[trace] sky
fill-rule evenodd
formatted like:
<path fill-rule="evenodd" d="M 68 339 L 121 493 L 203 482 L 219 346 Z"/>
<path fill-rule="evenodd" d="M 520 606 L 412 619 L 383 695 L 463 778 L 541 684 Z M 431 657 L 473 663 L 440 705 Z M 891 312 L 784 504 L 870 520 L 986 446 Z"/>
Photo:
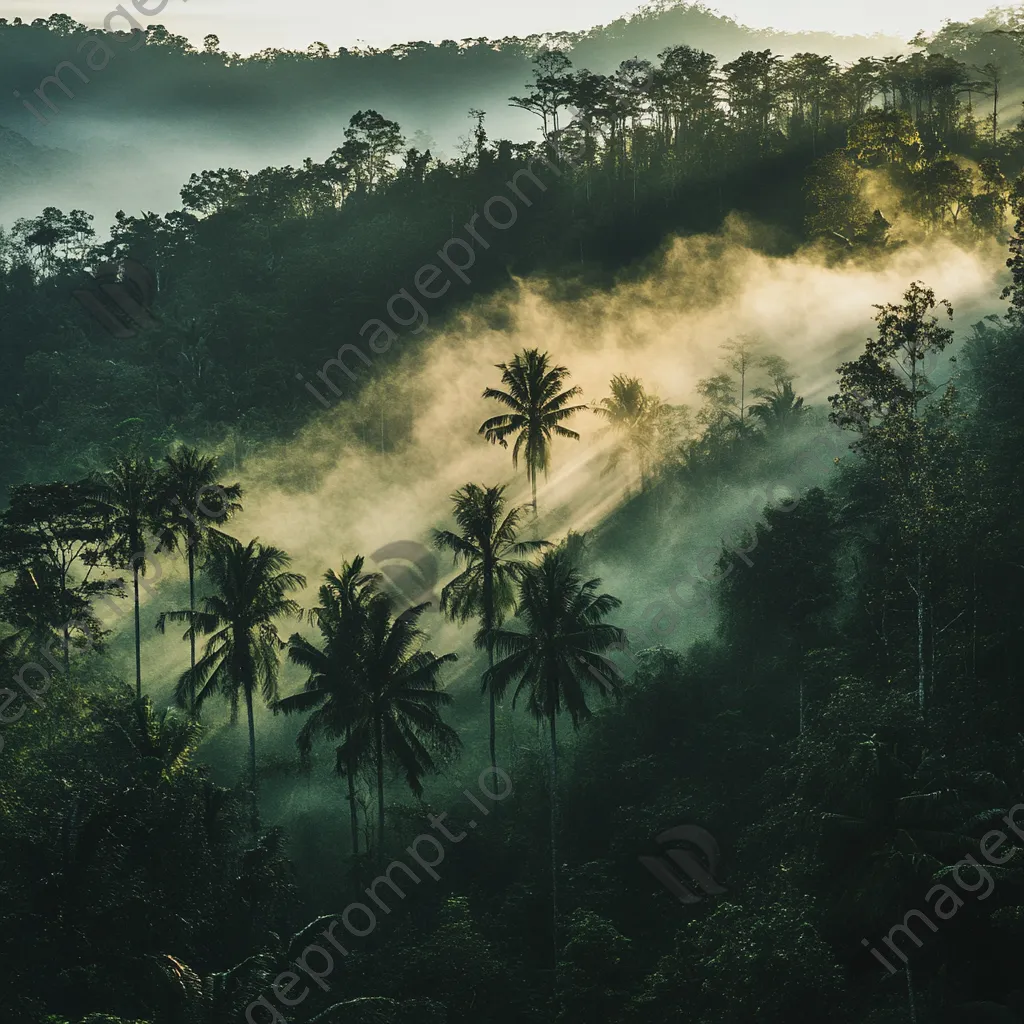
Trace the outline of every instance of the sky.
<path fill-rule="evenodd" d="M 317 39 L 334 48 L 359 44 L 384 47 L 396 42 L 484 36 L 528 35 L 535 32 L 585 29 L 633 12 L 639 5 L 628 0 L 517 0 L 516 4 L 487 0 L 375 0 L 371 3 L 350 3 L 333 0 L 136 0 L 141 9 L 155 12 L 149 23 L 162 23 L 198 43 L 208 33 L 218 34 L 225 49 L 246 53 L 267 47 L 302 48 Z M 784 30 L 815 30 L 869 34 L 879 32 L 909 38 L 919 29 L 934 30 L 946 19 L 965 20 L 982 14 L 993 5 L 992 0 L 766 0 L 712 0 L 707 6 L 753 27 L 772 27 Z M 0 0 L 0 14 L 9 18 L 19 16 L 28 21 L 60 10 L 90 25 L 99 25 L 120 0 Z"/>

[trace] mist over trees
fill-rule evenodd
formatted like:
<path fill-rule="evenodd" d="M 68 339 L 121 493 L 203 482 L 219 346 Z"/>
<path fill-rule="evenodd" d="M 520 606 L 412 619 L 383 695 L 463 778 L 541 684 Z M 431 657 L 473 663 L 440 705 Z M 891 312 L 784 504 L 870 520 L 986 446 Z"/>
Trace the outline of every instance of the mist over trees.
<path fill-rule="evenodd" d="M 320 159 L 336 144 L 334 129 L 358 110 L 383 109 L 436 156 L 457 154 L 464 131 L 464 111 L 470 103 L 490 112 L 492 128 L 503 137 L 520 138 L 528 132 L 526 116 L 506 106 L 506 97 L 520 89 L 534 57 L 547 47 L 567 49 L 575 63 L 607 74 L 630 56 L 653 60 L 669 43 L 680 42 L 718 54 L 724 62 L 746 49 L 770 46 L 791 54 L 808 48 L 833 53 L 839 60 L 854 60 L 865 54 L 899 52 L 902 40 L 831 37 L 819 34 L 789 35 L 747 29 L 699 7 L 663 3 L 587 32 L 554 32 L 522 38 L 410 41 L 384 49 L 337 46 L 314 40 L 303 50 L 271 48 L 245 55 L 230 52 L 214 34 L 192 42 L 132 12 L 145 41 L 131 38 L 132 23 L 118 15 L 86 31 L 67 15 L 0 22 L 0 62 L 8 88 L 0 94 L 0 219 L 11 220 L 44 205 L 67 205 L 69 195 L 107 222 L 119 208 L 163 209 L 172 203 L 179 183 L 197 168 L 190 157 L 200 147 L 220 164 L 239 164 L 253 170 L 270 163 L 297 163 L 308 154 Z M 159 132 L 149 131 L 153 115 L 162 120 Z M 40 88 L 53 107 L 35 95 Z"/>
<path fill-rule="evenodd" d="M 300 97 L 310 101 L 376 106 L 387 97 L 394 103 L 423 112 L 438 103 L 445 106 L 453 88 L 488 101 L 518 87 L 531 62 L 544 49 L 566 50 L 575 63 L 608 73 L 627 55 L 652 60 L 672 37 L 727 57 L 767 45 L 788 52 L 821 46 L 843 61 L 901 46 L 897 39 L 835 37 L 822 33 L 791 34 L 749 29 L 696 4 L 655 3 L 628 17 L 585 31 L 548 33 L 499 39 L 469 38 L 439 42 L 409 41 L 386 48 L 334 47 L 313 39 L 305 50 L 267 49 L 244 55 L 227 50 L 216 35 L 206 35 L 200 45 L 132 13 L 134 24 L 120 15 L 89 29 L 64 13 L 26 22 L 19 18 L 0 18 L 0 56 L 13 81 L 32 85 L 19 91 L 34 103 L 31 90 L 62 61 L 75 59 L 76 45 L 86 38 L 103 41 L 112 56 L 82 95 L 96 95 L 96 101 L 87 101 L 90 116 L 109 116 L 109 111 L 163 114 L 192 109 L 243 116 L 259 110 L 262 116 L 280 115 Z M 9 123 L 12 113 L 26 116 L 16 97 L 0 98 L 0 118 Z M 90 70 L 83 54 L 80 59 L 87 78 Z M 142 30 L 144 41 L 132 37 L 132 30 Z M 96 104 L 101 94 L 105 115 Z"/>
<path fill-rule="evenodd" d="M 514 182 L 530 211 L 511 231 L 490 230 L 481 243 L 471 238 L 474 290 L 492 290 L 517 275 L 575 270 L 591 285 L 603 286 L 611 273 L 650 252 L 670 232 L 712 232 L 733 211 L 773 225 L 775 250 L 792 251 L 806 240 L 823 239 L 845 248 L 884 248 L 899 217 L 926 230 L 1000 235 L 1011 198 L 1011 183 L 1024 165 L 1024 140 L 1011 118 L 985 120 L 984 75 L 952 57 L 932 54 L 842 66 L 828 56 L 748 51 L 724 66 L 708 53 L 676 45 L 652 62 L 630 58 L 610 75 L 577 68 L 559 51 L 548 51 L 513 103 L 534 114 L 546 143 L 491 139 L 484 112 L 472 110 L 464 155 L 442 161 L 410 140 L 385 110 L 356 111 L 325 158 L 252 172 L 228 166 L 194 172 L 181 189 L 182 207 L 165 214 L 120 212 L 105 238 L 85 210 L 48 207 L 37 216 L 21 218 L 0 235 L 6 344 L 0 357 L 7 380 L 0 481 L 18 481 L 41 459 L 65 476 L 79 473 L 117 430 L 125 397 L 147 387 L 158 396 L 143 413 L 156 457 L 173 427 L 189 440 L 232 448 L 237 461 L 245 457 L 235 431 L 254 439 L 287 436 L 315 410 L 304 380 L 329 401 L 350 384 L 335 371 L 330 384 L 316 372 L 386 307 L 398 280 L 413 280 L 425 257 L 471 222 L 485 202 Z M 130 255 L 151 269 L 158 284 L 157 326 L 116 347 L 81 311 L 58 297 L 89 284 L 83 271 L 114 264 Z M 430 319 L 437 327 L 470 293 L 459 280 L 430 303 Z M 879 210 L 868 199 L 880 173 L 891 187 Z M 385 366 L 410 342 L 372 353 Z M 74 428 L 56 428 L 55 407 Z"/>
<path fill-rule="evenodd" d="M 447 61 L 516 69 L 504 102 L 536 120 L 533 140 L 496 139 L 471 89 L 462 154 L 439 159 L 376 100 L 339 121 L 331 151 L 293 166 L 199 168 L 182 184 L 179 210 L 119 215 L 105 237 L 86 209 L 49 206 L 0 232 L 0 865 L 0 957 L 7 971 L 0 1015 L 16 1024 L 122 1024 L 574 1022 L 1022 1021 L 1017 951 L 1024 902 L 1021 451 L 1024 440 L 1024 130 L 999 102 L 1020 66 L 1016 13 L 947 28 L 903 57 L 840 59 L 825 52 L 646 46 L 674 18 L 739 38 L 725 18 L 665 6 L 591 35 L 361 53 L 225 55 L 211 36 L 201 51 L 152 27 L 130 63 L 137 82 L 176 81 L 196 91 L 288 82 L 381 64 L 428 92 Z M 811 387 L 814 358 L 738 328 L 704 340 L 709 355 L 684 407 L 624 358 L 595 391 L 553 335 L 485 360 L 486 390 L 434 396 L 468 411 L 465 438 L 426 422 L 389 375 L 432 351 L 474 296 L 499 296 L 514 278 L 549 281 L 554 308 L 579 316 L 579 299 L 645 276 L 671 236 L 715 235 L 729 216 L 752 224 L 750 247 L 853 274 L 920 245 L 1007 265 L 1007 288 L 974 323 L 924 279 L 862 311 L 872 336 L 835 360 L 824 393 Z M 489 477 L 463 481 L 435 519 L 409 496 L 439 563 L 436 618 L 424 595 L 400 594 L 344 528 L 313 537 L 328 568 L 314 577 L 251 518 L 275 491 L 317 494 L 317 473 L 275 477 L 257 460 L 322 419 L 328 464 L 355 450 L 390 471 L 422 432 L 442 459 L 470 444 L 490 453 Z M 682 905 L 640 865 L 669 827 L 698 824 L 718 841 L 717 885 Z M 667 540 L 700 514 L 714 521 L 693 592 L 623 594 L 606 570 L 624 562 L 644 587 L 644 559 L 682 578 Z M 550 481 L 590 437 L 604 444 L 596 473 L 610 494 L 585 534 Z M 736 528 L 713 518 L 749 480 L 783 480 L 802 451 L 822 470 Z M 33 26 L 0 25 L 0 46 L 24 35 L 23 69 L 45 65 L 80 29 L 57 15 Z M 514 230 L 480 215 L 494 195 L 518 199 Z M 450 288 L 424 288 L 424 259 L 448 266 Z M 342 433 L 332 410 L 364 409 L 369 421 Z M 822 300 L 812 312 L 826 339 L 840 303 Z M 480 316 L 502 340 L 514 332 L 493 305 Z M 106 302 L 106 329 L 74 292 Z"/>

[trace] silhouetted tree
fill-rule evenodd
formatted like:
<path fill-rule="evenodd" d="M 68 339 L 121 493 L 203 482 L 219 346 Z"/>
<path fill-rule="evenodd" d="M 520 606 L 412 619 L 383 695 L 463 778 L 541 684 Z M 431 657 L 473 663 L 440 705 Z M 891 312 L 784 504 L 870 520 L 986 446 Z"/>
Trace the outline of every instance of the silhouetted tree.
<path fill-rule="evenodd" d="M 371 684 L 366 672 L 366 648 L 369 641 L 368 624 L 373 603 L 389 601 L 379 590 L 381 575 L 363 572 L 364 560 L 361 556 L 342 566 L 340 574 L 328 571 L 319 590 L 319 604 L 308 612 L 309 621 L 318 628 L 322 643 L 318 646 L 296 633 L 288 641 L 288 659 L 309 672 L 304 691 L 276 702 L 272 709 L 288 714 L 309 712 L 309 716 L 298 734 L 297 744 L 304 759 L 308 758 L 316 738 L 345 739 L 336 752 L 335 771 L 347 777 L 352 849 L 353 855 L 358 855 L 358 826 L 355 787 L 355 779 L 362 765 L 356 757 L 356 746 L 352 741 L 352 730 L 366 710 Z"/>
<path fill-rule="evenodd" d="M 567 404 L 583 393 L 577 386 L 561 391 L 570 376 L 568 369 L 561 365 L 550 366 L 548 354 L 532 348 L 516 355 L 510 363 L 498 364 L 506 390 L 486 388 L 482 397 L 496 400 L 513 411 L 485 421 L 478 431 L 489 441 L 508 448 L 507 438 L 515 434 L 512 456 L 514 469 L 522 452 L 531 486 L 535 513 L 537 509 L 537 475 L 543 471 L 546 475 L 550 465 L 550 446 L 554 435 L 578 441 L 580 435 L 561 425 L 587 406 Z"/>
<path fill-rule="evenodd" d="M 257 689 L 268 705 L 277 699 L 279 652 L 285 647 L 274 620 L 301 613 L 298 604 L 286 595 L 305 586 L 305 577 L 287 570 L 291 558 L 277 547 L 261 545 L 255 538 L 244 546 L 234 538 L 222 537 L 210 546 L 204 570 L 214 592 L 203 599 L 201 611 L 183 610 L 162 613 L 157 625 L 162 633 L 168 620 L 189 622 L 185 637 L 198 633 L 209 637 L 196 667 L 183 673 L 175 689 L 178 706 L 196 711 L 215 693 L 234 701 L 239 693 L 244 696 L 248 721 L 249 745 L 249 783 L 252 796 L 253 831 L 257 821 L 256 743 L 253 700 Z"/>
<path fill-rule="evenodd" d="M 602 581 L 596 578 L 585 581 L 578 567 L 578 550 L 570 543 L 546 552 L 538 565 L 528 566 L 521 578 L 516 613 L 523 630 L 499 629 L 494 632 L 492 645 L 501 659 L 485 676 L 485 683 L 499 698 L 514 684 L 513 705 L 525 690 L 528 711 L 535 719 L 548 721 L 550 746 L 551 867 L 553 926 L 553 944 L 557 955 L 558 942 L 557 879 L 558 778 L 557 717 L 562 710 L 567 711 L 575 729 L 592 714 L 586 702 L 587 689 L 594 689 L 603 696 L 612 696 L 619 691 L 619 671 L 601 654 L 626 642 L 624 631 L 602 621 L 622 603 L 612 595 L 597 593 Z"/>
<path fill-rule="evenodd" d="M 454 621 L 464 623 L 475 616 L 481 622 L 475 643 L 486 648 L 489 668 L 493 667 L 493 630 L 502 624 L 515 599 L 514 585 L 526 569 L 522 558 L 547 546 L 546 540 L 518 541 L 518 530 L 525 507 L 506 508 L 503 486 L 485 488 L 475 484 L 468 484 L 452 495 L 453 513 L 459 532 L 434 530 L 434 544 L 438 549 L 452 554 L 456 565 L 465 564 L 464 570 L 441 591 L 441 610 Z M 496 767 L 495 693 L 486 686 L 489 704 L 489 748 L 492 768 Z"/>
<path fill-rule="evenodd" d="M 184 549 L 187 562 L 189 585 L 189 610 L 195 612 L 195 570 L 198 558 L 201 562 L 216 526 L 223 525 L 242 508 L 240 501 L 242 491 L 239 484 L 225 485 L 217 482 L 218 464 L 216 458 L 204 456 L 195 448 L 183 446 L 165 456 L 154 484 L 159 543 L 156 551 Z M 194 634 L 190 634 L 190 667 L 194 670 L 196 662 Z"/>
<path fill-rule="evenodd" d="M 139 596 L 139 577 L 147 572 L 147 547 L 153 529 L 156 510 L 156 477 L 151 459 L 137 454 L 131 454 L 118 459 L 98 481 L 101 499 L 104 503 L 112 537 L 107 549 L 107 556 L 113 566 L 131 569 L 133 580 L 135 642 L 136 696 L 142 698 L 140 603 Z"/>

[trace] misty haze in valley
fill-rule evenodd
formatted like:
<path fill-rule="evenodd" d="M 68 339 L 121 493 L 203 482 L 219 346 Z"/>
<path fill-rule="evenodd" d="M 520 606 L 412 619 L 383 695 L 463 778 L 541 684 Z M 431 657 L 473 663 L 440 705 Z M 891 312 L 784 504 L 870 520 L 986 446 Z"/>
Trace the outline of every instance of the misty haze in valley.
<path fill-rule="evenodd" d="M 725 63 L 746 49 L 770 48 L 786 56 L 804 49 L 830 53 L 842 62 L 902 52 L 906 46 L 898 38 L 784 34 L 743 28 L 731 20 L 693 8 L 679 7 L 632 17 L 594 31 L 495 41 L 466 39 L 456 45 L 411 43 L 381 51 L 342 47 L 340 53 L 322 55 L 310 38 L 310 52 L 266 50 L 256 54 L 200 53 L 177 56 L 189 41 L 176 35 L 154 52 L 150 42 L 140 54 L 124 17 L 112 19 L 109 52 L 79 49 L 77 39 L 30 28 L 3 34 L 0 59 L 9 88 L 0 95 L 0 223 L 35 214 L 45 205 L 86 208 L 102 230 L 119 208 L 136 217 L 146 211 L 164 212 L 179 206 L 179 190 L 191 174 L 221 166 L 251 170 L 326 158 L 341 143 L 342 129 L 356 110 L 374 108 L 401 124 L 409 142 L 441 159 L 457 157 L 471 135 L 468 108 L 487 110 L 492 135 L 519 140 L 538 139 L 538 123 L 529 113 L 509 107 L 508 96 L 521 93 L 534 52 L 546 45 L 562 45 L 578 66 L 607 74 L 628 58 L 651 60 L 669 44 L 685 44 L 715 53 Z M 72 97 L 51 84 L 43 90 L 53 107 L 38 99 L 34 90 L 64 61 L 73 62 L 82 74 L 66 68 L 60 75 Z"/>
<path fill-rule="evenodd" d="M 1015 952 L 1024 902 L 1021 457 L 1024 425 L 1024 8 L 1007 7 L 898 40 L 867 24 L 857 37 L 751 28 L 695 4 L 660 2 L 593 29 L 540 35 L 353 48 L 311 41 L 308 49 L 229 53 L 213 33 L 189 39 L 159 24 L 84 26 L 65 14 L 0 17 L 0 399 L 0 956 L 9 974 L 0 1016 L 13 1024 L 652 1024 L 1024 1022 Z"/>

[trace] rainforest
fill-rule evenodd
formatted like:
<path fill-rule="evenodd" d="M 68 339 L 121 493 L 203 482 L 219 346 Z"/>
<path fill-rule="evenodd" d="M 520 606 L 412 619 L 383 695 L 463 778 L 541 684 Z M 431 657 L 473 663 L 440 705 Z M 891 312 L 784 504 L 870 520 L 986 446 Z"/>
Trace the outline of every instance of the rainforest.
<path fill-rule="evenodd" d="M 1024 6 L 932 19 L 910 40 L 865 21 L 861 36 L 753 28 L 706 7 L 662 0 L 592 29 L 558 30 L 569 5 L 552 2 L 550 32 L 376 45 L 319 41 L 314 11 L 308 49 L 231 50 L 193 9 L 112 20 L 84 5 L 33 20 L 0 3 L 0 438 L 0 1020 L 7 1024 L 786 1024 L 1022 1024 L 1024 1002 L 1024 466 Z"/>

